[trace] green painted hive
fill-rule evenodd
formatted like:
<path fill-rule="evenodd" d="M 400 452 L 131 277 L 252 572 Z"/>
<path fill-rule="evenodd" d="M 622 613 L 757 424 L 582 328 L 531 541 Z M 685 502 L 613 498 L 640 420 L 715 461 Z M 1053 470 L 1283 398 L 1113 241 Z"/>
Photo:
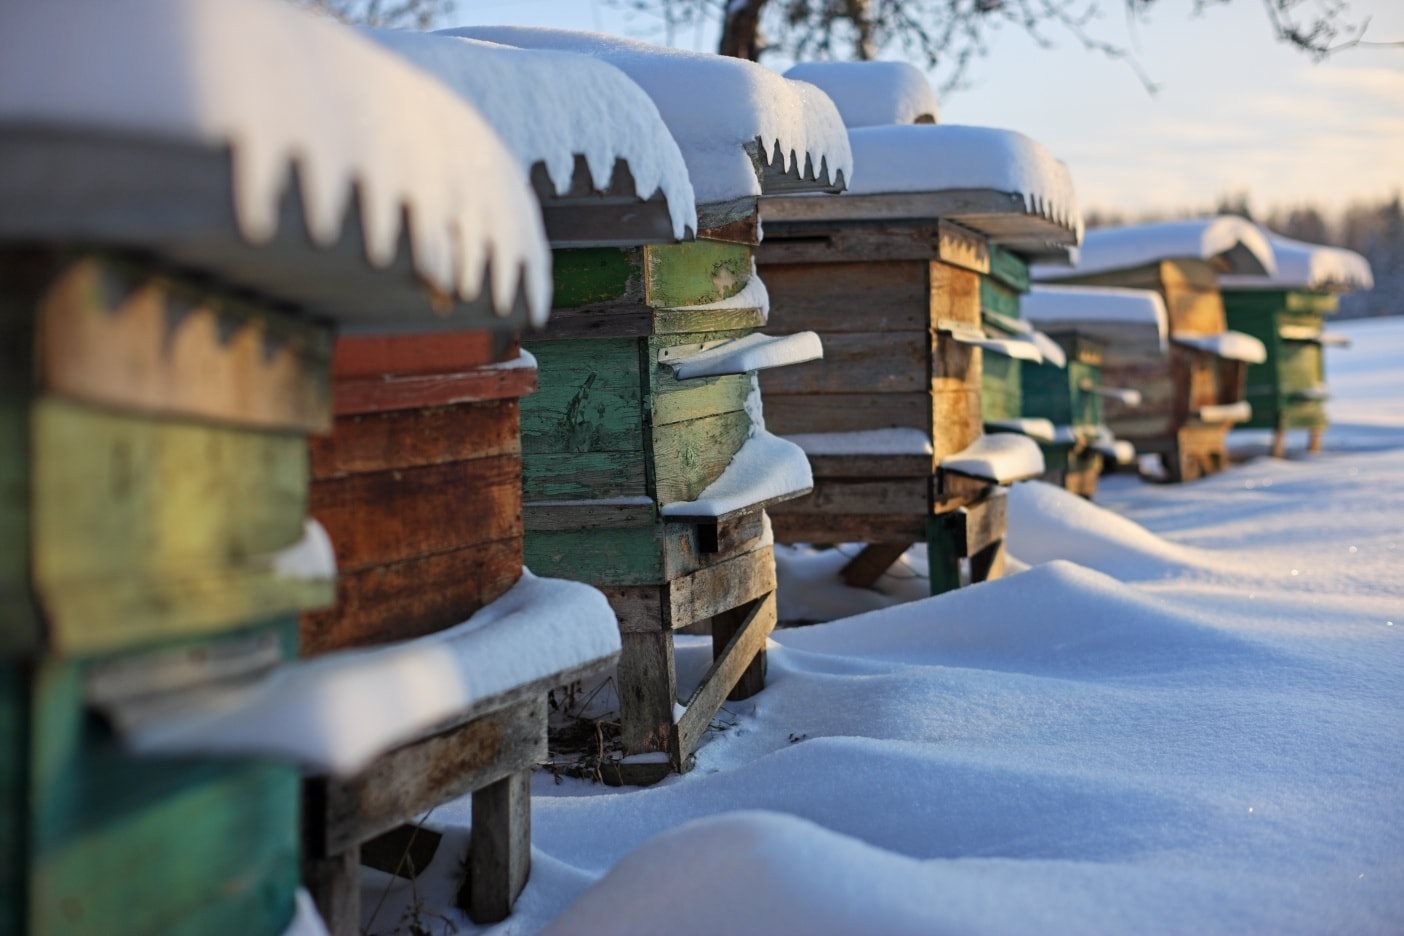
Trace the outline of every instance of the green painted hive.
<path fill-rule="evenodd" d="M 1040 443 L 1045 459 L 1045 480 L 1089 496 L 1093 493 L 1102 468 L 1103 456 L 1094 445 L 1103 424 L 1101 397 L 1092 390 L 1100 385 L 1103 348 L 1100 342 L 1075 332 L 1050 332 L 1049 337 L 1058 343 L 1066 354 L 1066 367 L 1060 368 L 1047 363 L 1023 362 L 1024 411 L 1028 417 L 1048 420 L 1055 428 L 1054 440 Z"/>
<path fill-rule="evenodd" d="M 31 934 L 278 933 L 290 922 L 298 879 L 298 770 L 251 760 L 145 759 L 125 752 L 119 731 L 166 693 L 265 670 L 295 655 L 297 612 L 329 602 L 331 580 L 280 574 L 276 557 L 303 538 L 307 496 L 306 433 L 328 424 L 329 331 L 103 257 L 42 250 L 0 252 L 0 679 L 0 931 Z"/>
<path fill-rule="evenodd" d="M 691 756 L 726 698 L 744 699 L 764 688 L 764 641 L 776 621 L 775 566 L 765 524 L 766 505 L 806 493 L 808 489 L 748 488 L 722 506 L 693 504 L 722 475 L 753 432 L 749 409 L 755 365 L 734 357 L 713 376 L 680 376 L 682 361 L 756 332 L 765 322 L 762 289 L 747 289 L 754 270 L 751 244 L 701 239 L 690 243 L 619 248 L 560 249 L 555 252 L 556 307 L 543 337 L 523 344 L 538 361 L 538 391 L 522 400 L 524 562 L 534 573 L 573 579 L 601 587 L 615 612 L 622 635 L 617 677 L 620 704 L 619 745 L 610 738 L 604 776 L 617 783 L 648 783 L 691 766 Z M 681 709 L 678 704 L 673 631 L 686 628 L 712 634 L 714 664 Z"/>
<path fill-rule="evenodd" d="M 1252 407 L 1252 416 L 1244 427 L 1279 431 L 1302 428 L 1316 430 L 1326 427 L 1323 333 L 1325 318 L 1336 311 L 1339 297 L 1330 294 L 1281 289 L 1225 290 L 1223 294 L 1228 327 L 1251 335 L 1263 342 L 1268 356 L 1264 362 L 1247 366 L 1247 398 Z"/>
<path fill-rule="evenodd" d="M 987 335 L 997 339 L 1018 339 L 1023 332 L 1020 314 L 1020 297 L 1029 290 L 1028 266 L 1015 254 L 992 243 L 989 248 L 989 272 L 980 276 L 980 300 L 982 324 Z M 987 430 L 1008 431 L 994 424 L 1022 419 L 1030 414 L 1024 411 L 1023 361 L 1014 356 L 987 348 L 982 361 L 981 414 Z"/>
<path fill-rule="evenodd" d="M 745 407 L 752 381 L 747 373 L 679 381 L 668 362 L 689 350 L 749 334 L 765 323 L 762 309 L 752 306 L 700 311 L 685 308 L 737 297 L 752 276 L 750 245 L 701 240 L 692 243 L 620 249 L 558 250 L 555 255 L 555 308 L 546 338 L 524 343 L 538 361 L 539 389 L 521 403 L 527 566 L 538 574 L 572 578 L 603 586 L 661 584 L 698 568 L 696 526 L 662 521 L 661 505 L 694 499 L 721 474 L 750 433 L 751 421 Z"/>

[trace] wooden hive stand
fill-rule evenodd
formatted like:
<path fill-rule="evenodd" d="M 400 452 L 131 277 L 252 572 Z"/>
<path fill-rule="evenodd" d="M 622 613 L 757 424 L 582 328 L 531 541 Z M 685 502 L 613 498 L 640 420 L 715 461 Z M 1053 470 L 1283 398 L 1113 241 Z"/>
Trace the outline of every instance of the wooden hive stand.
<path fill-rule="evenodd" d="M 617 678 L 624 759 L 611 769 L 611 779 L 644 784 L 689 767 L 692 754 L 725 699 L 750 697 L 764 685 L 764 643 L 775 622 L 775 571 L 763 513 L 772 501 L 750 503 L 720 515 L 665 514 L 666 505 L 693 501 L 718 479 L 752 432 L 747 406 L 753 380 L 748 372 L 681 380 L 675 366 L 691 354 L 751 335 L 765 323 L 763 309 L 745 299 L 752 272 L 752 245 L 744 241 L 701 239 L 687 244 L 555 251 L 556 307 L 546 333 L 526 345 L 541 364 L 541 389 L 523 405 L 527 563 L 536 570 L 602 587 L 617 612 L 623 646 Z M 674 632 L 710 621 L 715 662 L 678 715 Z M 687 308 L 732 299 L 725 309 Z"/>
<path fill-rule="evenodd" d="M 298 768 L 249 757 L 154 759 L 126 751 L 122 738 L 133 712 L 167 695 L 263 672 L 296 652 L 296 613 L 331 600 L 331 569 L 318 578 L 279 574 L 277 556 L 303 539 L 307 500 L 306 435 L 329 425 L 330 330 L 298 322 L 261 304 L 96 252 L 6 248 L 0 255 L 0 595 L 0 928 L 9 933 L 138 934 L 157 932 L 278 933 L 289 923 L 298 884 Z"/>
<path fill-rule="evenodd" d="M 850 585 L 869 587 L 913 542 L 927 543 L 932 594 L 1000 575 L 1004 564 L 1005 498 L 999 483 L 1020 479 L 970 476 L 942 464 L 982 440 L 983 347 L 1003 345 L 982 328 L 982 276 L 989 274 L 991 230 L 1012 250 L 1035 256 L 1058 255 L 1048 243 L 1072 243 L 1076 233 L 1058 222 L 1025 212 L 1024 201 L 992 193 L 932 193 L 812 199 L 768 198 L 761 203 L 766 235 L 757 260 L 773 300 L 772 324 L 779 330 L 814 329 L 825 343 L 825 361 L 761 376 L 770 429 L 799 441 L 809 454 L 815 477 L 815 492 L 771 512 L 777 542 L 867 543 L 843 572 Z M 875 429 L 902 430 L 869 450 L 862 433 Z M 830 451 L 828 440 L 855 440 Z"/>

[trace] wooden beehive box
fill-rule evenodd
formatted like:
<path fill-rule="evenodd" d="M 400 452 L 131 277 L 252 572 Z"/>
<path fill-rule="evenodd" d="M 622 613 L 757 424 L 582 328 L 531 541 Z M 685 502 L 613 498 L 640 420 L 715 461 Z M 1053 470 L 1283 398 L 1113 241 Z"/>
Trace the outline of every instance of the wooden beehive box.
<path fill-rule="evenodd" d="M 0 478 L 0 592 L 4 595 L 0 645 L 0 850 L 0 911 L 6 932 L 119 934 L 182 930 L 216 933 L 279 932 L 288 922 L 298 881 L 297 767 L 269 763 L 192 758 L 161 762 L 127 753 L 111 718 L 153 694 L 265 670 L 295 653 L 297 611 L 328 603 L 332 580 L 280 575 L 275 557 L 302 539 L 307 498 L 306 434 L 329 424 L 330 330 L 295 321 L 264 306 L 99 255 L 26 248 L 0 252 L 0 373 Z M 140 874 L 122 871 L 140 854 Z"/>
<path fill-rule="evenodd" d="M 1100 385 L 1104 346 L 1102 342 L 1076 331 L 1062 332 L 1054 330 L 1047 334 L 1065 350 L 1066 366 L 1061 368 L 1046 363 L 1024 362 L 1022 368 L 1024 413 L 1029 417 L 1047 419 L 1056 428 L 1052 441 L 1040 441 L 1045 463 L 1044 480 L 1088 498 L 1094 494 L 1102 471 L 1104 454 L 1097 444 L 1102 423 L 1102 398 L 1092 390 Z"/>
<path fill-rule="evenodd" d="M 0 53 L 32 70 L 25 87 L 49 86 L 42 98 L 0 94 L 0 372 L 0 671 L 0 930 L 9 933 L 283 933 L 294 920 L 303 844 L 300 770 L 296 756 L 271 756 L 258 737 L 210 756 L 215 737 L 197 738 L 177 755 L 137 757 L 138 738 L 214 700 L 217 710 L 295 668 L 299 612 L 331 604 L 334 570 L 322 532 L 310 520 L 308 436 L 331 429 L 332 328 L 398 324 L 431 330 L 482 319 L 525 319 L 526 305 L 494 308 L 468 271 L 489 255 L 514 269 L 546 254 L 538 230 L 483 231 L 466 222 L 475 211 L 535 210 L 525 182 L 477 116 L 423 74 L 377 52 L 340 26 L 282 5 L 191 4 L 175 22 L 163 4 L 137 2 L 113 8 L 56 0 L 38 7 L 0 11 Z M 79 60 L 65 54 L 76 21 L 105 39 Z M 430 129 L 441 143 L 406 160 L 402 142 Z M 482 185 L 502 167 L 511 186 Z M 454 173 L 464 152 L 479 172 Z M 56 53 L 11 57 L 20 48 Z"/>
<path fill-rule="evenodd" d="M 1108 422 L 1134 420 L 1143 392 L 1133 385 L 1112 386 L 1107 374 L 1118 369 L 1142 368 L 1169 357 L 1168 316 L 1159 293 L 1147 290 L 1039 285 L 1023 300 L 1026 317 L 1060 345 L 1067 360 L 1067 369 L 1055 370 L 1031 362 L 1024 367 L 1025 403 L 1030 414 L 1052 422 L 1056 441 L 1045 450 L 1048 480 L 1090 497 L 1102 468 L 1130 464 L 1135 458 L 1134 445 L 1116 436 Z"/>
<path fill-rule="evenodd" d="M 336 419 L 331 435 L 313 440 L 311 451 L 311 512 L 327 530 L 336 550 L 339 572 L 336 605 L 303 618 L 302 639 L 304 655 L 419 636 L 455 625 L 508 590 L 522 572 L 520 397 L 535 388 L 535 367 L 519 359 L 515 334 L 485 330 L 445 335 L 344 337 L 338 341 L 333 366 Z"/>
<path fill-rule="evenodd" d="M 641 107 L 620 108 L 613 120 L 658 112 L 679 148 L 695 198 L 694 242 L 674 243 L 679 237 L 618 236 L 614 217 L 581 213 L 577 239 L 555 251 L 556 292 L 551 324 L 525 347 L 540 361 L 540 391 L 523 405 L 523 446 L 527 564 L 536 571 L 584 581 L 604 588 L 619 619 L 622 650 L 618 673 L 622 760 L 605 764 L 611 779 L 645 783 L 691 766 L 691 756 L 724 699 L 751 696 L 763 686 L 765 638 L 775 622 L 774 559 L 763 521 L 767 504 L 805 489 L 781 484 L 768 496 L 732 498 L 722 510 L 713 484 L 730 485 L 726 472 L 748 444 L 764 436 L 751 418 L 751 367 L 683 380 L 684 360 L 746 338 L 764 324 L 764 291 L 753 279 L 753 248 L 758 239 L 757 196 L 768 191 L 839 191 L 852 167 L 836 109 L 827 98 L 749 62 L 632 43 L 601 42 L 595 35 L 503 27 L 456 30 L 461 35 L 516 46 L 581 52 L 611 64 L 629 76 L 652 99 Z M 673 647 L 675 629 L 711 629 L 715 661 L 679 716 Z M 678 86 L 713 89 L 711 94 L 679 96 Z M 610 249 L 580 247 L 591 238 Z"/>
<path fill-rule="evenodd" d="M 763 672 L 762 647 L 775 619 L 773 554 L 763 534 L 763 502 L 717 517 L 664 515 L 665 505 L 692 501 L 720 477 L 752 432 L 747 405 L 752 379 L 747 372 L 687 380 L 676 379 L 673 363 L 683 354 L 752 334 L 764 324 L 764 310 L 743 298 L 752 273 L 751 244 L 700 240 L 688 244 L 644 246 L 625 250 L 566 250 L 556 252 L 556 308 L 546 333 L 526 345 L 541 364 L 541 389 L 523 405 L 523 441 L 527 563 L 536 572 L 586 581 L 604 589 L 619 616 L 623 646 L 619 678 L 623 750 L 629 755 L 661 752 L 674 769 L 683 769 L 718 707 L 733 690 L 748 694 L 759 688 Z M 701 687 L 675 720 L 676 681 L 672 661 L 673 631 L 710 620 L 720 660 L 716 678 Z M 619 775 L 629 783 L 658 768 L 647 764 Z M 730 299 L 732 307 L 717 311 L 685 308 Z M 721 655 L 734 633 L 738 635 L 731 652 Z"/>
<path fill-rule="evenodd" d="M 1283 290 L 1237 290 L 1224 292 L 1227 321 L 1233 328 L 1262 340 L 1268 354 L 1264 363 L 1248 365 L 1246 376 L 1246 399 L 1252 404 L 1253 416 L 1241 426 L 1274 431 L 1273 454 L 1280 456 L 1285 452 L 1285 433 L 1293 428 L 1309 430 L 1308 451 L 1317 452 L 1327 423 L 1323 345 L 1325 317 L 1335 311 L 1339 301 L 1335 295 Z"/>
<path fill-rule="evenodd" d="M 1245 427 L 1271 429 L 1274 434 L 1271 452 L 1280 457 L 1285 453 L 1287 430 L 1302 428 L 1309 430 L 1308 452 L 1319 451 L 1327 421 L 1325 409 L 1326 390 L 1323 345 L 1344 342 L 1324 331 L 1326 318 L 1337 310 L 1339 293 L 1373 286 L 1370 267 L 1363 257 L 1348 250 L 1269 236 L 1278 270 L 1271 276 L 1221 276 L 1220 281 L 1229 326 L 1259 339 L 1266 348 L 1266 359 L 1247 368 L 1247 397 L 1254 410 Z"/>
<path fill-rule="evenodd" d="M 1159 455 L 1170 481 L 1190 480 L 1222 470 L 1228 465 L 1227 435 L 1234 423 L 1201 419 L 1198 414 L 1205 408 L 1244 401 L 1246 366 L 1239 362 L 1225 360 L 1208 351 L 1176 341 L 1177 334 L 1216 335 L 1226 331 L 1224 309 L 1213 266 L 1200 259 L 1167 259 L 1135 268 L 1099 274 L 1059 278 L 1058 282 L 1152 290 L 1161 296 L 1168 312 L 1171 342 L 1168 356 L 1136 361 L 1108 363 L 1105 378 L 1118 385 L 1136 387 L 1142 394 L 1142 403 L 1134 408 L 1108 407 L 1107 421 L 1117 436 L 1133 443 L 1140 452 Z"/>
<path fill-rule="evenodd" d="M 978 442 L 983 435 L 985 370 L 991 368 L 992 406 L 1017 408 L 1019 372 L 983 352 L 984 346 L 1004 346 L 983 328 L 982 306 L 1014 311 L 1021 264 L 1012 253 L 1048 259 L 1076 241 L 1076 225 L 1051 206 L 1032 212 L 1022 197 L 994 191 L 968 191 L 952 180 L 929 191 L 858 193 L 823 199 L 773 198 L 761 203 L 766 235 L 757 260 L 773 301 L 772 324 L 779 330 L 814 329 L 825 343 L 825 361 L 761 376 L 769 428 L 804 445 L 814 468 L 815 492 L 771 511 L 776 538 L 783 542 L 862 542 L 870 545 L 844 571 L 849 584 L 869 585 L 913 542 L 927 542 L 933 594 L 998 574 L 1003 561 L 1004 500 L 995 479 L 943 469 L 941 465 Z M 937 140 L 930 159 L 939 163 L 939 146 L 948 128 L 962 134 L 971 128 L 881 127 L 877 130 L 911 132 L 915 145 Z M 861 130 L 851 132 L 856 158 L 862 159 Z M 994 240 L 1011 252 L 991 261 Z"/>
<path fill-rule="evenodd" d="M 1273 264 L 1270 248 L 1259 229 L 1237 217 L 1221 217 L 1090 232 L 1081 255 L 1081 269 L 1043 271 L 1045 277 L 1059 283 L 1152 290 L 1160 295 L 1168 312 L 1170 355 L 1125 359 L 1110 348 L 1103 370 L 1108 382 L 1139 390 L 1142 398 L 1137 408 L 1107 405 L 1106 420 L 1117 436 L 1133 443 L 1139 452 L 1160 456 L 1166 480 L 1188 480 L 1224 469 L 1228 463 L 1226 436 L 1234 425 L 1248 417 L 1245 395 L 1246 361 L 1224 354 L 1221 342 L 1228 330 L 1217 276 L 1232 272 L 1260 273 Z"/>

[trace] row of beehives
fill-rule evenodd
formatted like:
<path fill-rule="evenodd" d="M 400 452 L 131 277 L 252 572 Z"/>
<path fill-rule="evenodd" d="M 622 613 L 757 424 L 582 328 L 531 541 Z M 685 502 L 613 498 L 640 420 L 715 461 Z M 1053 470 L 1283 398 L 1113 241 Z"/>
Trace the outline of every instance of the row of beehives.
<path fill-rule="evenodd" d="M 0 916 L 13 932 L 278 932 L 315 916 L 293 899 L 304 883 L 333 931 L 358 930 L 360 863 L 412 877 L 432 859 L 440 838 L 415 817 L 473 790 L 473 827 L 462 903 L 479 922 L 505 917 L 529 873 L 529 769 L 547 756 L 547 691 L 614 666 L 621 717 L 593 769 L 612 782 L 645 782 L 686 767 L 723 700 L 758 692 L 775 611 L 773 540 L 871 543 L 847 571 L 861 585 L 913 542 L 929 542 L 934 591 L 1000 573 L 1006 483 L 1050 472 L 1089 493 L 1098 452 L 1119 450 L 1097 411 L 1104 396 L 1126 407 L 1133 394 L 1102 387 L 1097 365 L 1126 374 L 1144 398 L 1133 420 L 1174 413 L 1169 429 L 1125 424 L 1143 448 L 1228 421 L 1218 361 L 1233 362 L 1197 262 L 1270 273 L 1262 247 L 1226 221 L 1204 228 L 1202 244 L 1098 267 L 1162 289 L 1175 349 L 1158 299 L 1061 294 L 1035 333 L 1020 313 L 1045 307 L 1043 290 L 1029 294 L 1029 263 L 1067 263 L 1082 231 L 1067 171 L 1031 140 L 1005 131 L 935 125 L 936 103 L 922 75 L 901 64 L 803 66 L 803 84 L 745 62 L 547 30 L 477 30 L 470 37 L 350 31 L 275 3 L 154 0 L 99 6 L 63 1 L 0 11 L 0 278 L 5 336 L 0 663 Z M 679 707 L 672 634 L 683 627 L 711 631 L 716 663 Z"/>

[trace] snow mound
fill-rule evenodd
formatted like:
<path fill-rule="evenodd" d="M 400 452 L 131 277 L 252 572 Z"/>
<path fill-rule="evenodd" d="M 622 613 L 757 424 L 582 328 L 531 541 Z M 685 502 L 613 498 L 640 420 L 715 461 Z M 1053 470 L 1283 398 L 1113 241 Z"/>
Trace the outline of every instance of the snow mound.
<path fill-rule="evenodd" d="M 1371 289 L 1374 284 L 1370 263 L 1362 255 L 1344 248 L 1309 243 L 1269 234 L 1268 240 L 1276 261 L 1277 271 L 1275 275 L 1225 275 L 1218 279 L 1223 290 L 1248 289 L 1299 289 L 1313 291 L 1345 292 Z"/>
<path fill-rule="evenodd" d="M 1021 196 L 1028 211 L 1076 231 L 1080 238 L 1083 224 L 1072 180 L 1066 165 L 1052 156 L 1042 145 L 1020 133 L 1001 129 L 956 125 L 863 127 L 849 132 L 856 172 L 845 195 L 857 195 L 978 189 Z"/>
<path fill-rule="evenodd" d="M 786 631 L 775 637 L 784 647 L 827 654 L 852 655 L 914 665 L 937 665 L 1064 678 L 1147 676 L 1192 668 L 1241 664 L 1243 655 L 1261 652 L 1249 643 L 1098 572 L 1063 560 L 1055 560 L 1015 575 L 953 591 L 940 596 L 835 621 L 819 626 Z"/>
<path fill-rule="evenodd" d="M 718 55 L 680 50 L 607 35 L 546 28 L 520 27 L 470 27 L 445 32 L 525 48 L 565 50 L 595 56 L 617 67 L 642 87 L 653 100 L 682 151 L 699 204 L 711 204 L 762 194 L 753 163 L 744 148 L 758 143 L 767 159 L 779 149 L 786 170 L 811 167 L 817 177 L 839 183 L 853 175 L 853 161 L 841 118 L 832 101 L 818 89 L 805 83 L 789 80 L 755 63 Z"/>
<path fill-rule="evenodd" d="M 832 99 L 847 127 L 852 128 L 872 126 L 939 122 L 939 107 L 936 94 L 925 74 L 913 65 L 900 61 L 834 62 L 800 62 L 785 72 L 785 77 L 814 84 Z"/>
<path fill-rule="evenodd" d="M 640 201 L 661 192 L 671 211 L 674 237 L 681 239 L 698 226 L 692 188 L 680 151 L 649 97 L 619 70 L 597 59 L 565 52 L 524 50 L 460 37 L 387 29 L 366 29 L 365 34 L 439 78 L 476 107 L 516 156 L 525 171 L 543 163 L 557 194 L 563 195 L 571 188 L 576 156 L 584 156 L 595 190 L 608 191 L 617 160 L 628 164 Z"/>
<path fill-rule="evenodd" d="M 295 165 L 307 231 L 314 243 L 327 247 L 339 241 L 355 195 L 366 256 L 375 267 L 391 266 L 407 232 L 415 271 L 440 291 L 469 301 L 480 295 L 489 265 L 495 309 L 508 315 L 522 285 L 535 320 L 545 321 L 551 289 L 550 259 L 534 195 L 517 163 L 479 114 L 441 84 L 355 32 L 277 0 L 131 0 L 120 3 L 50 0 L 0 5 L 0 126 L 29 125 L 231 150 L 234 216 L 243 239 L 256 245 L 274 238 L 289 174 Z"/>
<path fill-rule="evenodd" d="M 762 934 L 803 933 L 807 936 L 847 936 L 857 933 L 922 936 L 940 931 L 941 903 L 927 898 L 936 882 L 920 862 L 877 848 L 796 817 L 773 811 L 735 812 L 697 820 L 660 835 L 625 858 L 545 931 L 542 936 L 588 933 L 637 934 Z M 705 887 L 678 889 L 678 880 L 706 882 Z M 913 888 L 914 879 L 928 886 Z"/>
<path fill-rule="evenodd" d="M 1011 552 L 1033 565 L 1063 558 L 1124 579 L 1157 578 L 1189 566 L 1222 565 L 1224 560 L 1167 542 L 1136 523 L 1058 487 L 1041 482 L 1028 482 L 1009 489 L 1007 545 Z"/>
<path fill-rule="evenodd" d="M 1102 272 L 1130 269 L 1165 260 L 1195 259 L 1211 262 L 1219 273 L 1275 275 L 1276 267 L 1273 251 L 1264 232 L 1254 224 L 1238 216 L 1224 216 L 1096 229 L 1087 232 L 1080 249 L 1080 258 L 1074 267 L 1039 264 L 1029 270 L 1034 279 L 1054 280 Z"/>

